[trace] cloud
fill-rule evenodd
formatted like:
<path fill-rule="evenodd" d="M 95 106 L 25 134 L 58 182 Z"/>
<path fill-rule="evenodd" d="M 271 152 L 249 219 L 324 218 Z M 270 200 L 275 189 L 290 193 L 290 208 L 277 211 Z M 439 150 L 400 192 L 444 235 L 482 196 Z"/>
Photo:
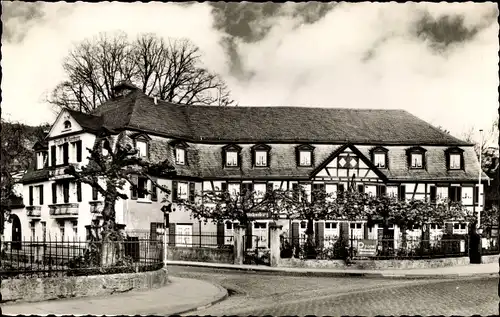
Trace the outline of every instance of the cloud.
<path fill-rule="evenodd" d="M 44 20 L 45 14 L 43 8 L 45 3 L 41 2 L 29 3 L 17 1 L 15 2 L 10 2 L 2 1 L 1 5 L 2 7 L 2 14 L 3 30 L 2 39 L 8 42 L 20 43 L 23 40 L 29 30 L 37 24 Z"/>
<path fill-rule="evenodd" d="M 242 45 L 246 44 L 259 42 L 269 35 L 272 29 L 278 25 L 284 17 L 289 18 L 295 22 L 291 25 L 292 29 L 304 24 L 313 24 L 322 18 L 331 10 L 336 6 L 336 3 L 323 3 L 319 2 L 297 3 L 288 2 L 284 4 L 270 2 L 260 3 L 250 3 L 246 2 L 238 3 L 216 2 L 211 2 L 212 12 L 214 19 L 214 28 L 224 33 L 220 43 L 224 48 L 229 58 L 229 68 L 231 74 L 241 80 L 249 81 L 255 74 L 247 68 L 241 56 Z"/>

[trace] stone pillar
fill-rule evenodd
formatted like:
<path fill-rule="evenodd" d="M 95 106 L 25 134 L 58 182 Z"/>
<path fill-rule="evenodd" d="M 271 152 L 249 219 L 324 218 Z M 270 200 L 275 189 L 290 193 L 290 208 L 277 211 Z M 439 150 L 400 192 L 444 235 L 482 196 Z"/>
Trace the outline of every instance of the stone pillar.
<path fill-rule="evenodd" d="M 281 258 L 280 253 L 280 236 L 282 229 L 283 225 L 270 224 L 269 228 L 270 232 L 270 265 L 271 267 L 275 267 L 279 266 L 280 258 Z"/>
<path fill-rule="evenodd" d="M 234 263 L 236 265 L 241 265 L 243 264 L 244 254 L 244 249 L 245 245 L 243 240 L 244 240 L 245 231 L 246 227 L 238 224 L 234 226 L 234 251 L 233 249 Z"/>

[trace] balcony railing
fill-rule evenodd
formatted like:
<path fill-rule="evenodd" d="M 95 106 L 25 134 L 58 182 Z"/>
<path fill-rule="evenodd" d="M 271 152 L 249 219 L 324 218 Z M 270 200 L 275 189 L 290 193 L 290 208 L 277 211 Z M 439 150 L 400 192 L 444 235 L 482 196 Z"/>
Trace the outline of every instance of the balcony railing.
<path fill-rule="evenodd" d="M 41 217 L 41 206 L 26 206 L 27 214 L 28 217 L 36 218 Z"/>
<path fill-rule="evenodd" d="M 104 202 L 102 201 L 91 201 L 89 202 L 90 208 L 91 213 L 100 214 L 102 213 L 104 206 Z"/>
<path fill-rule="evenodd" d="M 78 216 L 78 212 L 79 204 L 77 203 L 63 203 L 65 204 L 61 204 L 49 205 L 50 211 L 50 216 L 68 217 L 68 216 L 72 217 L 76 217 Z"/>
<path fill-rule="evenodd" d="M 59 179 L 72 177 L 70 175 L 66 174 L 65 169 L 69 167 L 69 166 L 73 166 L 78 169 L 79 165 L 79 163 L 69 163 L 69 164 L 61 166 L 56 166 L 51 170 L 49 172 L 50 177 L 54 179 Z"/>

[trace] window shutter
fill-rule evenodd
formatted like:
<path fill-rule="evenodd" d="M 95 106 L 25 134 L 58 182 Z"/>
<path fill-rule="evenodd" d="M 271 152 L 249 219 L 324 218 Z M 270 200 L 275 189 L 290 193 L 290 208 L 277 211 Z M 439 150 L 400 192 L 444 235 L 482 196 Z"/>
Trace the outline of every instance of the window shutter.
<path fill-rule="evenodd" d="M 77 189 L 77 201 L 80 202 L 82 201 L 82 196 L 81 183 L 79 182 L 76 183 Z"/>
<path fill-rule="evenodd" d="M 253 225 L 252 227 L 252 222 L 248 222 L 247 226 L 246 239 L 246 249 L 251 249 L 253 246 L 253 238 L 252 231 Z"/>
<path fill-rule="evenodd" d="M 450 162 L 450 152 L 446 151 L 445 154 L 445 160 L 446 168 L 447 170 L 451 169 Z"/>
<path fill-rule="evenodd" d="M 225 231 L 225 224 L 224 222 L 221 222 L 217 223 L 217 244 L 218 246 L 222 246 L 224 245 L 224 241 L 225 235 L 224 237 Z"/>
<path fill-rule="evenodd" d="M 461 202 L 462 200 L 462 189 L 461 187 L 457 187 L 456 190 L 456 200 L 457 202 Z"/>
<path fill-rule="evenodd" d="M 172 201 L 174 202 L 178 200 L 178 181 L 173 180 L 172 183 Z"/>
<path fill-rule="evenodd" d="M 315 225 L 315 231 L 316 245 L 321 248 L 323 247 L 324 237 L 324 222 L 316 222 Z"/>
<path fill-rule="evenodd" d="M 44 185 L 40 185 L 39 188 L 39 201 L 40 205 L 43 205 L 44 203 Z"/>
<path fill-rule="evenodd" d="M 299 244 L 299 223 L 297 222 L 293 222 L 292 225 L 291 235 L 292 239 L 292 245 L 294 246 L 298 246 Z"/>
<path fill-rule="evenodd" d="M 363 193 L 364 193 L 364 185 L 360 185 L 358 184 L 357 188 L 358 186 L 358 192 Z"/>
<path fill-rule="evenodd" d="M 227 184 L 226 182 L 222 182 L 221 185 L 221 191 L 223 192 L 227 192 L 228 188 Z"/>
<path fill-rule="evenodd" d="M 77 162 L 81 162 L 82 160 L 82 141 L 80 140 L 76 142 L 77 159 Z"/>
<path fill-rule="evenodd" d="M 298 148 L 296 148 L 296 166 L 300 166 L 300 152 Z"/>
<path fill-rule="evenodd" d="M 299 184 L 297 183 L 293 183 L 292 185 L 293 199 L 298 200 L 300 196 L 299 188 Z"/>
<path fill-rule="evenodd" d="M 363 237 L 364 239 L 368 239 L 368 225 L 369 224 L 365 223 L 363 225 Z"/>
<path fill-rule="evenodd" d="M 338 184 L 338 191 L 340 192 L 344 192 L 345 191 L 344 184 Z"/>
<path fill-rule="evenodd" d="M 255 167 L 256 165 L 256 153 L 255 149 L 252 149 L 251 152 L 251 161 L 252 167 Z"/>
<path fill-rule="evenodd" d="M 63 189 L 64 203 L 69 203 L 69 183 L 67 182 L 65 183 L 63 183 Z"/>
<path fill-rule="evenodd" d="M 268 194 L 273 191 L 273 183 L 269 182 L 266 185 L 266 194 Z"/>
<path fill-rule="evenodd" d="M 38 153 L 35 153 L 32 157 L 32 163 L 31 163 L 33 167 L 34 170 L 38 170 L 39 169 L 38 166 Z"/>
<path fill-rule="evenodd" d="M 43 153 L 43 167 L 48 167 L 48 152 L 46 151 L 44 152 Z"/>
<path fill-rule="evenodd" d="M 132 175 L 131 178 L 132 183 L 131 188 L 131 199 L 136 200 L 138 197 L 138 176 L 136 175 Z"/>
<path fill-rule="evenodd" d="M 52 183 L 52 203 L 55 204 L 57 203 L 57 187 L 56 183 Z"/>
<path fill-rule="evenodd" d="M 445 223 L 445 230 L 444 230 L 445 232 L 443 233 L 448 234 L 453 234 L 453 223 Z"/>
<path fill-rule="evenodd" d="M 479 187 L 475 186 L 474 189 L 474 204 L 478 205 L 479 199 Z"/>
<path fill-rule="evenodd" d="M 153 201 L 157 201 L 158 199 L 158 189 L 155 185 L 155 184 L 152 183 L 151 196 L 151 200 Z"/>
<path fill-rule="evenodd" d="M 194 203 L 195 201 L 195 183 L 193 182 L 189 182 L 189 199 L 190 203 Z"/>
<path fill-rule="evenodd" d="M 92 200 L 98 200 L 98 192 L 96 188 L 94 187 L 92 187 Z"/>
<path fill-rule="evenodd" d="M 51 146 L 51 166 L 55 166 L 56 164 L 56 146 Z"/>
<path fill-rule="evenodd" d="M 32 206 L 33 206 L 33 186 L 29 186 L 29 205 Z"/>
<path fill-rule="evenodd" d="M 157 227 L 157 223 L 155 222 L 151 222 L 150 225 L 150 239 L 151 241 L 155 241 L 157 238 L 157 231 L 156 233 Z"/>
<path fill-rule="evenodd" d="M 399 191 L 398 196 L 400 201 L 404 201 L 405 200 L 406 192 L 406 186 L 404 185 L 400 185 L 399 187 Z"/>
<path fill-rule="evenodd" d="M 175 246 L 176 226 L 176 224 L 174 223 L 170 223 L 169 226 L 169 245 L 174 246 Z"/>
<path fill-rule="evenodd" d="M 68 165 L 69 161 L 69 148 L 68 143 L 64 143 L 62 148 L 63 150 L 63 163 L 64 165 Z"/>
<path fill-rule="evenodd" d="M 223 168 L 226 167 L 227 158 L 226 157 L 226 151 L 224 150 L 223 149 L 221 153 L 222 159 L 222 166 Z"/>
<path fill-rule="evenodd" d="M 436 186 L 430 186 L 430 202 L 435 202 L 437 197 L 437 190 Z"/>

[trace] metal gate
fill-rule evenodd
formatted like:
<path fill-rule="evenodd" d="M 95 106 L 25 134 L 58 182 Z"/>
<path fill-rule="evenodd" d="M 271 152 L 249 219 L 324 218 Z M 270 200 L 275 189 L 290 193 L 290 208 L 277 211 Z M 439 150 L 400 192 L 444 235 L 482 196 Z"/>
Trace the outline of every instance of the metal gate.
<path fill-rule="evenodd" d="M 243 263 L 250 265 L 270 265 L 270 253 L 268 248 L 262 245 L 261 237 L 256 235 L 244 235 L 243 238 L 244 256 Z"/>

